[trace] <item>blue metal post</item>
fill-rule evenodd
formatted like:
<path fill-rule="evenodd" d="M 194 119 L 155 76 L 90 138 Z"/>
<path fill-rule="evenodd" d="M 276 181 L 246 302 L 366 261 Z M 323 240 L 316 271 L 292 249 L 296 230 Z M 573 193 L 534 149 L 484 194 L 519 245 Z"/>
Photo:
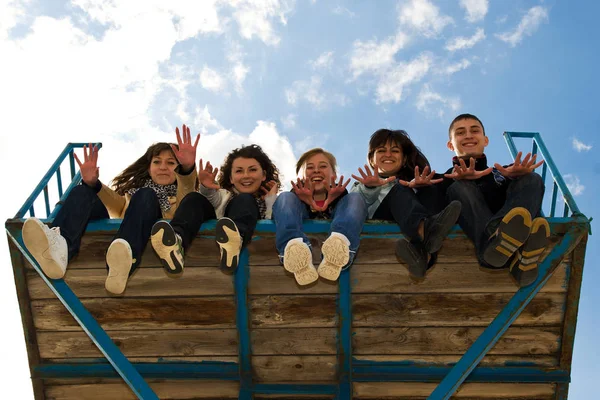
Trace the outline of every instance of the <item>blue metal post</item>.
<path fill-rule="evenodd" d="M 236 311 L 236 318 L 239 340 L 239 365 L 240 387 L 239 399 L 247 400 L 252 399 L 252 377 L 251 354 L 251 347 L 249 323 L 248 302 L 247 293 L 249 277 L 249 253 L 246 247 L 241 252 L 237 270 L 234 276 Z"/>
<path fill-rule="evenodd" d="M 7 234 L 9 238 L 21 252 L 26 259 L 34 268 L 40 276 L 78 323 L 139 399 L 146 400 L 159 400 L 156 395 L 138 372 L 83 305 L 79 299 L 62 279 L 56 280 L 49 280 L 42 271 L 37 263 L 26 249 L 21 238 L 15 238 L 7 229 Z"/>
<path fill-rule="evenodd" d="M 352 399 L 352 369 L 351 365 L 352 359 L 352 342 L 351 344 L 352 330 L 351 295 L 350 268 L 341 272 L 339 279 L 339 296 L 337 306 L 339 321 L 339 330 L 337 343 L 338 363 L 338 377 L 339 383 L 338 392 L 336 398 L 339 400 Z"/>
<path fill-rule="evenodd" d="M 575 221 L 574 226 L 565 235 L 559 244 L 557 244 L 540 265 L 538 278 L 532 285 L 519 289 L 499 314 L 483 332 L 427 399 L 433 400 L 449 399 L 480 361 L 495 344 L 517 317 L 549 279 L 554 269 L 561 261 L 563 257 L 574 249 L 583 235 L 582 227 L 575 223 L 584 221 Z"/>

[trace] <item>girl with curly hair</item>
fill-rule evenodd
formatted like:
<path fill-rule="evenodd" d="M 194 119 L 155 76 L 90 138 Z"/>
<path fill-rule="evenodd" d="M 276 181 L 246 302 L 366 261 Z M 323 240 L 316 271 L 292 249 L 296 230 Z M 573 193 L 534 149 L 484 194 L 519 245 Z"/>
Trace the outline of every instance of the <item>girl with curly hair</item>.
<path fill-rule="evenodd" d="M 54 219 L 50 228 L 35 218 L 26 219 L 23 228 L 23 241 L 49 279 L 59 279 L 64 276 L 69 260 L 78 253 L 82 236 L 89 221 L 110 218 L 123 218 L 115 238 L 107 249 L 106 262 L 109 271 L 104 287 L 111 293 L 120 294 L 124 291 L 130 274 L 139 266 L 144 249 L 150 237 L 153 224 L 160 218 L 171 218 L 173 226 L 180 230 L 183 237 L 189 240 L 195 236 L 199 228 L 186 223 L 189 215 L 199 209 L 214 213 L 209 202 L 195 191 L 197 184 L 197 174 L 195 168 L 196 149 L 199 138 L 192 144 L 189 128 L 183 125 L 183 141 L 177 127 L 176 131 L 178 144 L 158 143 L 151 145 L 142 156 L 117 176 L 113 181 L 113 189 L 99 181 L 98 147 L 91 145 L 83 147 L 83 162 L 75 155 L 80 170 L 82 182 L 71 191 Z M 179 272 L 168 268 L 168 272 Z"/>
<path fill-rule="evenodd" d="M 201 159 L 198 174 L 200 185 L 199 191 L 208 199 L 215 209 L 218 220 L 216 226 L 216 240 L 220 248 L 220 265 L 222 269 L 232 271 L 236 269 L 239 262 L 239 256 L 241 249 L 249 243 L 258 220 L 271 218 L 273 204 L 281 187 L 279 172 L 277 168 L 260 146 L 254 144 L 235 149 L 228 154 L 220 168 L 213 168 L 209 161 L 204 167 Z"/>

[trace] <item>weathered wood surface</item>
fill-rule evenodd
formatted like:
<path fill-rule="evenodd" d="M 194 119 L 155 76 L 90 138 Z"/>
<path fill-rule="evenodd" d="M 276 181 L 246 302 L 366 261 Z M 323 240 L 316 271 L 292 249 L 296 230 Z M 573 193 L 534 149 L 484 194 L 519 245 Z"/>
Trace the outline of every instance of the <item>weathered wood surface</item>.
<path fill-rule="evenodd" d="M 500 399 L 504 400 L 513 399 L 552 399 L 555 391 L 555 384 L 531 384 L 509 383 L 465 383 L 459 389 L 452 398 L 461 399 Z M 353 387 L 355 398 L 370 399 L 417 399 L 426 398 L 436 387 L 436 383 L 400 383 L 383 382 L 379 383 L 354 383 Z"/>
<path fill-rule="evenodd" d="M 249 304 L 252 328 L 259 327 L 295 327 L 299 328 L 308 327 L 332 327 L 337 324 L 336 303 L 336 297 L 332 295 L 312 296 L 297 295 L 295 296 L 254 296 L 249 299 Z"/>
<path fill-rule="evenodd" d="M 334 383 L 336 379 L 336 372 L 337 362 L 335 356 L 279 356 L 261 357 L 259 356 L 252 359 L 252 364 L 255 375 L 258 382 L 270 382 L 268 383 L 283 382 L 324 383 Z"/>
<path fill-rule="evenodd" d="M 484 328 L 477 327 L 451 327 L 437 328 L 429 327 L 421 328 L 355 328 L 352 339 L 354 355 L 372 355 L 410 354 L 421 355 L 463 354 L 474 342 L 482 332 Z M 488 354 L 497 355 L 501 354 L 510 355 L 556 355 L 559 349 L 560 327 L 510 327 Z"/>
<path fill-rule="evenodd" d="M 521 366 L 525 365 L 539 367 L 555 367 L 559 365 L 558 360 L 556 356 L 533 355 L 491 355 L 487 354 L 481 361 L 479 365 L 484 366 Z M 458 362 L 462 355 L 414 355 L 353 355 L 353 359 L 361 361 L 390 362 L 407 362 L 425 364 L 432 364 L 444 366 L 451 366 Z"/>

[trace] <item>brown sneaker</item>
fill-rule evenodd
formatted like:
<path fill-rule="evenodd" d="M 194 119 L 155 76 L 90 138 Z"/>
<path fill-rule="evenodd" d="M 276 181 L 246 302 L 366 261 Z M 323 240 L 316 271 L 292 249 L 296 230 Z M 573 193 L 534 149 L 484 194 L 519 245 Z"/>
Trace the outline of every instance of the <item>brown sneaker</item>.
<path fill-rule="evenodd" d="M 546 219 L 539 217 L 534 219 L 531 228 L 531 232 L 527 240 L 522 248 L 515 257 L 510 266 L 510 273 L 520 287 L 524 287 L 533 283 L 538 278 L 538 269 L 540 257 L 545 250 L 548 243 L 548 239 L 550 235 L 550 229 L 549 224 Z"/>
<path fill-rule="evenodd" d="M 502 267 L 506 265 L 509 260 L 525 242 L 529 236 L 531 228 L 532 222 L 531 216 L 528 210 L 522 207 L 516 207 L 511 210 L 503 217 L 497 230 L 490 240 L 483 254 L 484 261 L 494 267 Z"/>

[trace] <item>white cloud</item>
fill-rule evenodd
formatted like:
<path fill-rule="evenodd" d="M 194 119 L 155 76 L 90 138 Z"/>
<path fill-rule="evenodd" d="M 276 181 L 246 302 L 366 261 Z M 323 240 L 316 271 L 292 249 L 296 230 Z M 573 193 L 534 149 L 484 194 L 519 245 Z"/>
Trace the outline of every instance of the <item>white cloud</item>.
<path fill-rule="evenodd" d="M 577 139 L 578 138 L 573 138 L 572 144 L 573 148 L 574 149 L 579 152 L 586 151 L 588 151 L 592 149 L 592 145 L 589 145 L 585 144 Z"/>
<path fill-rule="evenodd" d="M 312 60 L 308 62 L 314 70 L 321 69 L 330 69 L 333 63 L 333 56 L 334 52 L 332 51 L 322 53 L 316 60 Z"/>
<path fill-rule="evenodd" d="M 471 62 L 467 59 L 462 59 L 462 60 L 456 63 L 448 65 L 439 71 L 441 73 L 447 75 L 451 75 L 467 68 L 471 65 Z"/>
<path fill-rule="evenodd" d="M 449 40 L 446 44 L 445 48 L 449 51 L 454 52 L 452 51 L 467 49 L 471 48 L 486 37 L 483 28 L 478 28 L 476 32 L 473 36 L 469 37 L 456 37 Z"/>
<path fill-rule="evenodd" d="M 465 19 L 469 22 L 477 22 L 483 20 L 488 12 L 489 4 L 489 0 L 460 0 L 460 6 L 465 9 L 466 13 Z"/>
<path fill-rule="evenodd" d="M 413 29 L 426 37 L 435 37 L 439 35 L 447 25 L 452 24 L 453 20 L 451 17 L 441 14 L 439 8 L 428 0 L 411 0 L 401 6 L 399 12 L 399 19 L 400 23 Z"/>
<path fill-rule="evenodd" d="M 292 113 L 291 113 L 286 116 L 282 118 L 281 118 L 284 128 L 289 129 L 295 128 L 297 124 L 297 115 Z"/>
<path fill-rule="evenodd" d="M 240 35 L 247 39 L 252 39 L 255 35 L 268 45 L 278 45 L 280 41 L 279 37 L 275 32 L 273 26 L 272 19 L 278 19 L 282 25 L 287 25 L 287 15 L 292 11 L 294 4 L 294 0 L 223 0 L 228 4 L 235 7 L 234 18 L 239 25 Z"/>
<path fill-rule="evenodd" d="M 579 177 L 571 174 L 564 174 L 563 178 L 567 186 L 567 187 L 573 196 L 577 196 L 582 195 L 585 189 L 585 186 L 580 183 L 580 181 Z"/>
<path fill-rule="evenodd" d="M 357 14 L 345 7 L 343 7 L 339 5 L 336 6 L 336 7 L 332 9 L 332 12 L 335 14 L 340 15 L 344 15 L 349 17 L 350 18 L 354 18 L 356 15 Z"/>
<path fill-rule="evenodd" d="M 285 89 L 285 94 L 287 102 L 292 105 L 297 105 L 301 99 L 318 108 L 325 108 L 331 105 L 337 105 L 344 106 L 348 103 L 348 99 L 345 95 L 341 94 L 327 92 L 326 90 L 322 89 L 322 78 L 313 75 L 309 81 L 298 80 L 293 82 L 291 88 Z"/>
<path fill-rule="evenodd" d="M 380 79 L 377 86 L 376 93 L 378 103 L 393 102 L 398 103 L 402 98 L 403 91 L 404 87 L 421 80 L 430 69 L 432 62 L 432 57 L 429 53 L 424 53 L 407 63 L 399 63 L 381 75 Z"/>
<path fill-rule="evenodd" d="M 226 83 L 224 79 L 217 71 L 205 66 L 200 74 L 200 82 L 203 88 L 213 92 L 219 92 L 224 88 Z"/>
<path fill-rule="evenodd" d="M 525 36 L 531 36 L 539 27 L 541 23 L 549 21 L 548 11 L 545 7 L 539 6 L 535 6 L 528 11 L 514 30 L 498 34 L 496 34 L 496 37 L 514 47 L 522 41 Z"/>
<path fill-rule="evenodd" d="M 444 117 L 445 111 L 449 109 L 455 112 L 459 110 L 461 106 L 460 98 L 456 97 L 445 97 L 438 93 L 431 90 L 430 86 L 425 84 L 418 96 L 416 105 L 419 110 L 429 113 L 434 113 L 440 118 Z"/>
<path fill-rule="evenodd" d="M 210 129 L 223 130 L 223 127 L 216 119 L 212 117 L 210 113 L 207 104 L 203 107 L 196 107 L 195 112 L 195 116 L 193 122 L 193 127 L 201 133 L 207 133 Z"/>
<path fill-rule="evenodd" d="M 236 90 L 239 94 L 243 92 L 243 84 L 245 80 L 247 75 L 250 71 L 250 68 L 245 65 L 241 63 L 236 63 L 233 68 L 231 74 Z"/>
<path fill-rule="evenodd" d="M 380 43 L 373 40 L 365 42 L 359 41 L 354 41 L 351 57 L 350 68 L 353 74 L 354 79 L 366 72 L 375 72 L 387 69 L 394 64 L 394 55 L 407 44 L 408 38 L 406 34 L 400 32 Z"/>

